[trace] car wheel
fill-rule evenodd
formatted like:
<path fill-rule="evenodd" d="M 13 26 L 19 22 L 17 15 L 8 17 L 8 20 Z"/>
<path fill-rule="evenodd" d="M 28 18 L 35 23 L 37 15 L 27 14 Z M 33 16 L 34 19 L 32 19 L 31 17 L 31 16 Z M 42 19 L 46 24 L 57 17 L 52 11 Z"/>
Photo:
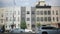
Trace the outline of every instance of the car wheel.
<path fill-rule="evenodd" d="M 49 34 L 46 32 L 42 32 L 42 34 Z"/>

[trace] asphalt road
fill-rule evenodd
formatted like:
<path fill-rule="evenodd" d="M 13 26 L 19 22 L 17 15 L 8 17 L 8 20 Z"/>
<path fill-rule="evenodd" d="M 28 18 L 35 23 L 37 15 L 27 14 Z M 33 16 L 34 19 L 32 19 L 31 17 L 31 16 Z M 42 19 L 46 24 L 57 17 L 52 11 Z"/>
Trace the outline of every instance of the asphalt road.
<path fill-rule="evenodd" d="M 1 34 L 38 34 L 36 33 L 0 33 Z"/>

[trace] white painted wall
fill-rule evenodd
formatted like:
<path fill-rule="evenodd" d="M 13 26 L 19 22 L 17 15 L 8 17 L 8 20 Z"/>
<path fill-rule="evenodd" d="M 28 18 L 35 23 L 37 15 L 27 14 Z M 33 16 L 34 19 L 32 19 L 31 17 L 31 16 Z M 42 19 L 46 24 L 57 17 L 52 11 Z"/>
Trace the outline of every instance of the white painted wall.
<path fill-rule="evenodd" d="M 26 17 L 27 29 L 31 29 L 31 7 L 26 7 Z M 27 21 L 27 18 L 30 18 L 30 21 Z M 30 14 L 27 14 L 27 12 L 28 10 Z M 29 27 L 28 25 L 29 23 Z"/>

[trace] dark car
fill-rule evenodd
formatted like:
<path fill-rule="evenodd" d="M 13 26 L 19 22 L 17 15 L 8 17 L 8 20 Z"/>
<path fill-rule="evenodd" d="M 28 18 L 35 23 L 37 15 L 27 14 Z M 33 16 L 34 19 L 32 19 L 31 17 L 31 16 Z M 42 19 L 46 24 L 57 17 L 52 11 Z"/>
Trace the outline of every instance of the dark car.
<path fill-rule="evenodd" d="M 39 34 L 58 34 L 56 33 L 60 34 L 60 29 L 56 28 L 57 27 L 47 26 L 41 26 L 39 29 Z"/>
<path fill-rule="evenodd" d="M 0 33 L 3 33 L 3 31 L 0 27 Z"/>

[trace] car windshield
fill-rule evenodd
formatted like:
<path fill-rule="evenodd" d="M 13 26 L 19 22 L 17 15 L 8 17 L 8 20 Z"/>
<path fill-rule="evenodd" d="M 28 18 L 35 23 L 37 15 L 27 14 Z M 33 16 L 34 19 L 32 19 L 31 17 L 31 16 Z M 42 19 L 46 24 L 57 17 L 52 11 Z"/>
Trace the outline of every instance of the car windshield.
<path fill-rule="evenodd" d="M 57 29 L 54 27 L 42 27 L 42 29 Z"/>

